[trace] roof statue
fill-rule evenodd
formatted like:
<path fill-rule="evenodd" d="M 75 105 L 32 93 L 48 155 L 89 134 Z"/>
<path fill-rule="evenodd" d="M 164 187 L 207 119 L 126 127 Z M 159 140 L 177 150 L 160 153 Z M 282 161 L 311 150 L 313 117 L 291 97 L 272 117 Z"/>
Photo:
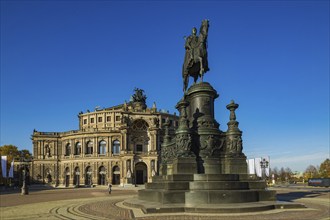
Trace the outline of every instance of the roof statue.
<path fill-rule="evenodd" d="M 144 90 L 137 88 L 134 89 L 135 94 L 133 94 L 132 99 L 133 97 L 133 102 L 140 102 L 145 103 L 147 98 L 145 94 L 144 95 Z"/>

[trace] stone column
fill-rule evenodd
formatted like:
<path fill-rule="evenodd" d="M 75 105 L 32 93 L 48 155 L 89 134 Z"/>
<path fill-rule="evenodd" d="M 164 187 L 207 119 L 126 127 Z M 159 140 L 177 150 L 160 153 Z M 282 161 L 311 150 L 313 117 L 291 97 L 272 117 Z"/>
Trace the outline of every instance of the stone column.
<path fill-rule="evenodd" d="M 219 129 L 219 123 L 215 120 L 214 115 L 214 100 L 219 96 L 216 91 L 209 83 L 205 82 L 201 82 L 193 85 L 188 90 L 184 98 L 189 104 L 187 108 L 187 118 L 189 121 L 189 128 L 191 129 L 192 137 L 192 151 L 195 153 L 197 161 L 198 173 L 212 174 L 216 174 L 221 172 L 219 159 L 220 161 L 221 145 L 221 132 Z"/>
<path fill-rule="evenodd" d="M 231 103 L 226 106 L 230 113 L 230 119 L 228 123 L 228 129 L 226 133 L 226 143 L 224 151 L 223 149 L 222 161 L 222 165 L 221 165 L 223 173 L 230 173 L 247 174 L 247 168 L 246 157 L 241 150 L 243 149 L 242 142 L 242 131 L 238 128 L 239 122 L 236 121 L 236 117 L 235 110 L 240 106 L 232 100 Z"/>
<path fill-rule="evenodd" d="M 85 157 L 85 138 L 82 138 L 81 143 L 81 157 Z"/>
<path fill-rule="evenodd" d="M 120 162 L 121 165 L 119 166 L 120 168 L 120 174 L 121 172 L 120 179 L 120 185 L 123 186 L 124 186 L 124 174 L 125 176 L 124 172 L 125 174 L 124 163 L 126 161 L 122 160 Z"/>
<path fill-rule="evenodd" d="M 109 136 L 108 141 L 109 139 L 109 146 L 108 150 L 109 148 L 109 152 L 108 156 L 111 157 L 112 157 L 112 143 L 113 141 L 112 136 Z"/>
<path fill-rule="evenodd" d="M 53 153 L 54 159 L 56 159 L 58 158 L 58 148 L 57 143 L 59 142 L 55 141 L 53 142 L 54 144 L 54 155 Z"/>
<path fill-rule="evenodd" d="M 156 150 L 156 142 L 157 144 L 156 140 L 157 134 L 157 130 L 151 129 L 149 130 L 150 136 L 150 146 L 148 150 L 151 152 L 155 152 Z"/>
<path fill-rule="evenodd" d="M 158 130 L 155 130 L 154 135 L 154 137 L 152 138 L 154 138 L 153 151 L 157 152 L 157 147 L 158 141 L 157 140 L 158 136 L 157 133 L 158 135 Z"/>
<path fill-rule="evenodd" d="M 75 143 L 74 139 L 71 139 L 70 142 L 70 156 L 69 154 L 70 158 L 74 158 L 74 143 Z"/>
<path fill-rule="evenodd" d="M 122 130 L 121 129 L 122 139 L 121 143 L 122 149 L 120 149 L 127 152 L 128 151 L 127 140 L 127 130 L 126 128 Z"/>
<path fill-rule="evenodd" d="M 41 151 L 42 159 L 45 159 L 44 148 L 44 141 L 42 141 L 41 144 Z"/>
<path fill-rule="evenodd" d="M 152 170 L 151 165 L 151 161 L 150 158 L 147 162 L 147 180 L 148 184 L 150 182 L 152 182 L 152 172 L 151 168 Z"/>
<path fill-rule="evenodd" d="M 93 140 L 93 152 L 92 156 L 97 157 L 98 155 L 98 141 L 97 137 L 94 137 Z"/>
<path fill-rule="evenodd" d="M 37 157 L 38 159 L 42 159 L 42 155 L 41 150 L 40 141 L 37 141 Z"/>
<path fill-rule="evenodd" d="M 188 122 L 186 109 L 189 105 L 188 101 L 184 99 L 181 99 L 176 106 L 176 107 L 180 113 L 179 122 L 179 126 L 176 132 L 176 142 L 174 146 L 173 145 L 176 156 L 173 161 L 173 165 L 172 170 L 173 174 L 192 174 L 197 173 L 197 169 L 196 158 L 194 154 L 192 134 L 191 130 L 188 126 Z"/>
<path fill-rule="evenodd" d="M 211 134 L 215 137 L 221 136 L 220 135 L 219 125 L 214 117 L 214 100 L 219 96 L 216 91 L 209 83 L 203 82 L 191 86 L 187 92 L 187 101 L 189 102 L 188 113 L 189 126 L 192 130 L 195 135 L 194 139 L 194 143 L 197 143 L 197 146 L 194 146 L 198 153 L 202 158 L 209 157 L 213 156 L 213 148 L 216 146 L 208 146 L 207 140 Z"/>
<path fill-rule="evenodd" d="M 110 139 L 109 135 L 106 139 L 106 157 L 109 157 L 110 155 Z"/>
<path fill-rule="evenodd" d="M 113 169 L 112 171 L 113 164 L 112 166 L 112 161 L 109 161 L 108 166 L 109 166 L 108 173 L 109 177 L 108 178 L 108 182 L 112 184 L 112 177 L 113 173 L 112 175 Z"/>

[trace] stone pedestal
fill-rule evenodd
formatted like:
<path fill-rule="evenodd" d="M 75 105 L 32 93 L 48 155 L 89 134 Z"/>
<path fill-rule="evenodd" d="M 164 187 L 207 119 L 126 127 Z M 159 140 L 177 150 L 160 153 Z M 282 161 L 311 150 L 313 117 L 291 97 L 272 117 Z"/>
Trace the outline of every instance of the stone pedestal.
<path fill-rule="evenodd" d="M 275 191 L 266 190 L 266 185 L 264 181 L 257 180 L 254 176 L 247 175 L 247 169 L 246 158 L 242 151 L 242 133 L 239 129 L 236 119 L 235 111 L 239 106 L 232 101 L 227 107 L 230 112 L 230 120 L 228 123 L 228 129 L 225 133 L 219 129 L 219 125 L 214 117 L 214 100 L 219 96 L 216 91 L 209 83 L 203 82 L 192 85 L 175 107 L 180 111 L 179 126 L 175 133 L 175 138 L 170 139 L 168 133 L 169 128 L 168 123 L 165 123 L 165 136 L 161 151 L 161 171 L 162 175 L 158 177 L 154 177 L 152 183 L 147 183 L 144 190 L 139 190 L 138 195 L 138 200 L 125 203 L 136 207 L 140 207 L 146 212 L 155 212 L 154 207 L 158 207 L 157 212 L 185 211 L 192 207 L 198 207 L 201 212 L 218 212 L 220 204 L 243 203 L 256 203 L 252 206 L 263 209 L 265 208 L 258 204 L 262 201 L 275 201 Z M 271 205 L 266 207 L 271 210 Z"/>
<path fill-rule="evenodd" d="M 205 159 L 199 158 L 197 161 L 198 166 L 199 170 L 198 174 L 199 173 L 210 174 L 221 174 L 221 162 L 219 158 L 203 158 Z"/>
<path fill-rule="evenodd" d="M 191 157 L 187 158 L 178 158 L 174 159 L 173 164 L 173 174 L 193 174 L 197 173 L 197 165 L 196 160 L 194 157 Z"/>
<path fill-rule="evenodd" d="M 240 174 L 247 174 L 247 168 L 246 157 L 244 156 L 236 156 L 238 157 L 230 156 L 222 156 L 220 159 L 221 163 L 220 168 L 221 166 L 221 173 L 226 174 L 233 174 L 231 173 Z"/>

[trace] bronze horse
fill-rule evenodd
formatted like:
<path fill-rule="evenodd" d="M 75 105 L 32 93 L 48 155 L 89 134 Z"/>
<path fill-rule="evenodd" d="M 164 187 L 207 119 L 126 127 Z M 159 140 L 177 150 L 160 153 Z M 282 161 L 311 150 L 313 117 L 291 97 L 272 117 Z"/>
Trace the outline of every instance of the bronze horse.
<path fill-rule="evenodd" d="M 193 76 L 195 84 L 199 76 L 203 82 L 203 75 L 209 70 L 208 66 L 207 51 L 207 40 L 209 24 L 209 20 L 203 20 L 200 28 L 200 32 L 198 38 L 196 35 L 196 28 L 193 28 L 192 35 L 187 38 L 186 39 L 185 47 L 186 51 L 183 67 L 182 73 L 183 81 L 183 91 L 186 92 L 189 82 L 189 76 Z"/>

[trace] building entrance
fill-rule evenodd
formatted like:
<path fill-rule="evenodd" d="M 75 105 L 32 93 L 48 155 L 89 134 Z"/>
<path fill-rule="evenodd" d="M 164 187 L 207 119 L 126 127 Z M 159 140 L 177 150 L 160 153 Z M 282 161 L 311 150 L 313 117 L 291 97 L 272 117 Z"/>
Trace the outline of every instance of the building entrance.
<path fill-rule="evenodd" d="M 114 185 L 119 185 L 120 183 L 120 168 L 118 166 L 114 166 L 113 168 L 112 183 Z"/>
<path fill-rule="evenodd" d="M 98 183 L 100 185 L 105 185 L 106 183 L 106 170 L 104 166 L 102 166 L 99 168 L 99 172 Z"/>
<path fill-rule="evenodd" d="M 140 162 L 135 165 L 136 179 L 136 184 L 143 184 L 147 182 L 147 166 L 144 162 Z"/>

